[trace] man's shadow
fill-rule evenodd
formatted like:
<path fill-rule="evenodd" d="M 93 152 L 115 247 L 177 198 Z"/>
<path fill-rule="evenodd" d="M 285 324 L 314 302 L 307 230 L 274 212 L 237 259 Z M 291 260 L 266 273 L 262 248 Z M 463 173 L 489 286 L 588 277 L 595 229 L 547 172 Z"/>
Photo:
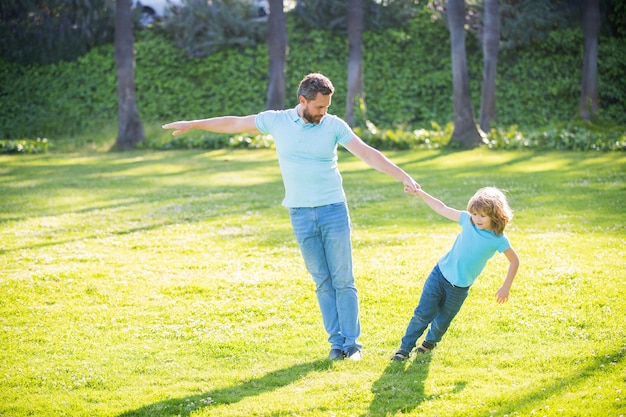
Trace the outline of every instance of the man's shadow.
<path fill-rule="evenodd" d="M 399 412 L 407 413 L 413 410 L 427 399 L 424 384 L 428 376 L 430 364 L 432 359 L 432 354 L 417 354 L 412 360 L 404 362 L 391 362 L 377 381 L 372 386 L 374 398 L 365 416 L 390 416 Z M 464 387 L 465 383 L 457 383 L 452 392 L 460 392 Z"/>
<path fill-rule="evenodd" d="M 168 399 L 133 410 L 122 413 L 117 417 L 142 417 L 149 416 L 172 417 L 176 416 L 187 417 L 192 413 L 202 408 L 224 404 L 232 404 L 249 397 L 254 397 L 267 392 L 275 390 L 288 385 L 312 372 L 327 370 L 331 368 L 331 362 L 327 360 L 318 360 L 311 362 L 300 364 L 271 372 L 259 378 L 246 381 L 240 384 L 195 395 L 179 398 Z"/>

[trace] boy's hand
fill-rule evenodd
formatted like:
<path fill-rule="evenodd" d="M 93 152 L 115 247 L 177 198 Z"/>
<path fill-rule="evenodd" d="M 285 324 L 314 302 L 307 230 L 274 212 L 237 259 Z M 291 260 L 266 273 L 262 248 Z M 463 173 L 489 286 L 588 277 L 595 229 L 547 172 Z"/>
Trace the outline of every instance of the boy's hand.
<path fill-rule="evenodd" d="M 509 290 L 504 288 L 505 287 L 501 287 L 495 294 L 497 304 L 502 304 L 508 301 L 509 295 Z"/>
<path fill-rule="evenodd" d="M 410 186 L 405 184 L 404 188 L 404 192 L 411 195 L 418 196 L 419 192 L 419 188 L 411 187 Z"/>

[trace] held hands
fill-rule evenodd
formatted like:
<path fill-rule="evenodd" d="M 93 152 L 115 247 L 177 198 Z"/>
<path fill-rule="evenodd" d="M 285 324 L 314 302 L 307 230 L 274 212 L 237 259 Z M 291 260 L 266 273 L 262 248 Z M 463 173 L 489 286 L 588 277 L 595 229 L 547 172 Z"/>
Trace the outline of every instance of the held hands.
<path fill-rule="evenodd" d="M 419 189 L 420 191 L 421 187 L 419 184 L 414 181 L 413 180 L 413 184 L 409 184 L 405 182 L 404 187 L 404 192 L 411 195 L 416 196 L 420 195 L 419 194 Z"/>
<path fill-rule="evenodd" d="M 189 122 L 181 121 L 177 121 L 179 122 L 174 122 L 162 125 L 163 130 L 164 129 L 175 129 L 172 133 L 173 136 L 180 135 L 186 133 L 193 128 Z"/>

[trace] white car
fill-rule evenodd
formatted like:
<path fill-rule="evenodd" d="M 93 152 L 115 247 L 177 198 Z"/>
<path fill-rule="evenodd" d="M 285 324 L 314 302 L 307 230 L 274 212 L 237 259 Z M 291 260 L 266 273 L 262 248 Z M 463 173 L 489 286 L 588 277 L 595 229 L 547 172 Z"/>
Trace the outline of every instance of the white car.
<path fill-rule="evenodd" d="M 163 18 L 173 8 L 182 7 L 182 0 L 138 0 L 134 3 L 134 7 L 140 9 L 141 13 L 140 22 L 142 26 L 147 26 L 153 24 L 158 20 Z M 255 11 L 256 17 L 266 17 L 269 13 L 269 5 L 267 0 L 252 0 L 252 5 Z M 207 3 L 211 4 L 211 0 L 207 0 Z"/>
<path fill-rule="evenodd" d="M 267 0 L 253 0 L 252 4 L 256 11 L 258 17 L 264 17 L 268 15 L 270 13 L 269 4 Z"/>
<path fill-rule="evenodd" d="M 172 7 L 178 7 L 182 6 L 182 0 L 137 0 L 134 4 L 135 8 L 140 10 L 140 24 L 143 26 L 147 26 L 153 24 L 158 20 L 164 17 Z"/>

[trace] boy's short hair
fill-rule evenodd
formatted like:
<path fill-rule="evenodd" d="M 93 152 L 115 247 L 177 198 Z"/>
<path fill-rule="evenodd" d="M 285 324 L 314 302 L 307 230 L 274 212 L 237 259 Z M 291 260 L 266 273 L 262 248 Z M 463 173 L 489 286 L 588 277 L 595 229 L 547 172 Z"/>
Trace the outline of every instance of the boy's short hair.
<path fill-rule="evenodd" d="M 513 213 L 510 207 L 503 191 L 495 187 L 485 187 L 478 190 L 469 201 L 467 207 L 467 211 L 480 213 L 489 216 L 493 226 L 493 230 L 496 235 L 501 235 L 507 224 L 513 219 Z"/>
<path fill-rule="evenodd" d="M 334 92 L 334 87 L 329 78 L 319 73 L 310 73 L 304 77 L 300 83 L 297 93 L 298 97 L 303 96 L 307 100 L 314 100 L 319 92 L 324 95 L 332 95 Z"/>

